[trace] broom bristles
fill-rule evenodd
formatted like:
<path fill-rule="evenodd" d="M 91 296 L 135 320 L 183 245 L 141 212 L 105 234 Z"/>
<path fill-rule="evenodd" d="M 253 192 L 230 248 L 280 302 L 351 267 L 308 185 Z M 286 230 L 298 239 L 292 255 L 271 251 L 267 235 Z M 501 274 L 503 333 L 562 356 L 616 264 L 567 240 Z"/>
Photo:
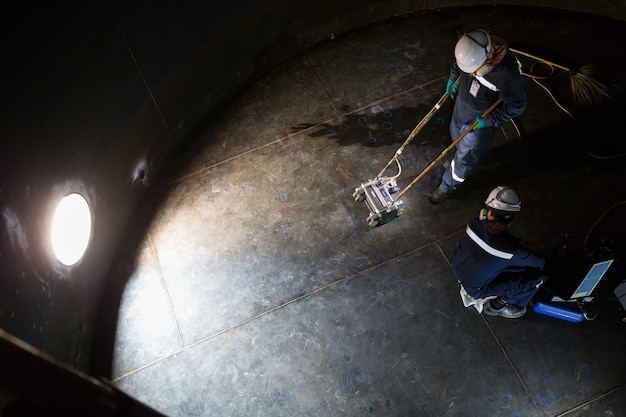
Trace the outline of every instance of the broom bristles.
<path fill-rule="evenodd" d="M 601 100 L 610 98 L 608 87 L 601 82 L 594 78 L 595 66 L 590 64 L 583 66 L 576 72 L 570 71 L 571 82 L 571 86 L 574 97 L 577 101 L 590 104 Z"/>
<path fill-rule="evenodd" d="M 558 68 L 569 72 L 572 91 L 575 100 L 580 102 L 591 103 L 605 99 L 610 98 L 609 92 L 609 88 L 601 82 L 594 78 L 596 70 L 595 65 L 591 64 L 585 65 L 576 70 L 563 66 L 520 50 L 510 48 L 511 51 L 532 58 L 549 66 Z"/>

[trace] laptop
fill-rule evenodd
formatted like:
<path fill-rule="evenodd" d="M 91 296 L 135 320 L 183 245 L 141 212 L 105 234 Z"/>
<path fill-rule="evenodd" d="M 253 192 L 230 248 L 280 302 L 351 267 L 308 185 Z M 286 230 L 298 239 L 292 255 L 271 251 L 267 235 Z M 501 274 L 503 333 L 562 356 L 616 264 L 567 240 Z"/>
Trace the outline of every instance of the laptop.
<path fill-rule="evenodd" d="M 551 256 L 547 259 L 544 272 L 548 279 L 544 286 L 546 289 L 558 298 L 552 301 L 566 301 L 584 299 L 591 297 L 593 292 L 601 280 L 606 274 L 615 259 L 606 259 L 599 261 L 593 262 L 581 256 L 576 256 L 569 252 L 564 254 L 562 253 Z"/>

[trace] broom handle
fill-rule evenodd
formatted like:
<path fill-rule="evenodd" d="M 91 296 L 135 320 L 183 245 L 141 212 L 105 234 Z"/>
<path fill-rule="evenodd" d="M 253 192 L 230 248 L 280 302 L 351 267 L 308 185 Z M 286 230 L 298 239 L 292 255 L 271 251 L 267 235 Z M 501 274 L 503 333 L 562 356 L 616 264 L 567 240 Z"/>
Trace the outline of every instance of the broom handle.
<path fill-rule="evenodd" d="M 546 63 L 563 70 L 570 72 L 570 68 L 557 64 L 542 58 L 533 55 L 513 48 L 509 48 L 509 50 L 517 54 L 520 54 L 533 59 Z"/>
<path fill-rule="evenodd" d="M 376 178 L 380 178 L 382 175 L 397 157 L 402 154 L 402 153 L 406 147 L 410 142 L 430 119 L 437 110 L 439 110 L 444 101 L 446 100 L 450 93 L 446 92 L 438 101 L 435 105 L 429 112 L 418 124 L 411 133 L 402 145 L 396 152 L 394 156 L 390 159 L 386 166 L 380 171 Z M 450 91 L 459 83 L 460 77 L 458 77 L 455 81 L 451 87 L 449 91 Z"/>
<path fill-rule="evenodd" d="M 419 180 L 438 162 L 462 139 L 469 133 L 474 130 L 478 123 L 477 121 L 474 121 L 471 126 L 470 126 L 460 135 L 434 160 L 414 179 L 409 184 L 409 185 L 402 190 L 393 200 L 395 202 L 407 191 Z M 490 114 L 503 100 L 499 99 L 489 107 L 481 116 L 483 118 Z"/>

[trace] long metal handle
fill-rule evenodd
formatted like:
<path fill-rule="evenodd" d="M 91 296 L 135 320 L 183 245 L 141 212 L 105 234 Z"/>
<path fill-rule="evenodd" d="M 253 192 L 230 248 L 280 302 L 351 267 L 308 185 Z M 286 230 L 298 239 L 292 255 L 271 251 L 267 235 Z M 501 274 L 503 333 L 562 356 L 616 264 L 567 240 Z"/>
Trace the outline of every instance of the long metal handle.
<path fill-rule="evenodd" d="M 440 109 L 442 105 L 450 94 L 447 92 L 443 94 L 443 95 L 429 112 L 417 125 L 405 141 L 401 146 L 383 169 L 379 173 L 376 178 L 380 178 L 387 169 L 402 153 L 406 147 L 414 138 L 417 134 L 423 127 L 432 117 L 436 111 Z M 450 89 L 450 91 L 459 83 L 460 77 L 458 77 L 453 84 Z"/>
<path fill-rule="evenodd" d="M 470 126 L 460 135 L 434 160 L 414 179 L 400 193 L 396 195 L 393 201 L 395 202 L 431 169 L 438 162 L 453 148 L 458 144 L 458 142 L 462 139 L 469 133 L 474 130 L 478 123 L 477 121 L 474 121 L 471 126 Z M 492 112 L 503 100 L 499 99 L 494 103 L 480 116 L 484 118 Z"/>

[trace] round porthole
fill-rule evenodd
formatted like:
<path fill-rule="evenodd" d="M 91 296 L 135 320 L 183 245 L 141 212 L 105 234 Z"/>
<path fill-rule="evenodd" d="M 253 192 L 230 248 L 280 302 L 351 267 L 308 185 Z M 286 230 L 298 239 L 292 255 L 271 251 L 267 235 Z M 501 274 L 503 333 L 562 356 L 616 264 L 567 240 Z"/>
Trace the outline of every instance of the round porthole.
<path fill-rule="evenodd" d="M 81 195 L 77 193 L 72 193 L 63 198 L 58 205 L 53 215 L 51 227 L 51 244 L 55 255 L 60 262 L 67 266 L 71 266 L 80 260 L 87 248 L 91 231 L 91 215 L 89 206 L 85 198 Z"/>

